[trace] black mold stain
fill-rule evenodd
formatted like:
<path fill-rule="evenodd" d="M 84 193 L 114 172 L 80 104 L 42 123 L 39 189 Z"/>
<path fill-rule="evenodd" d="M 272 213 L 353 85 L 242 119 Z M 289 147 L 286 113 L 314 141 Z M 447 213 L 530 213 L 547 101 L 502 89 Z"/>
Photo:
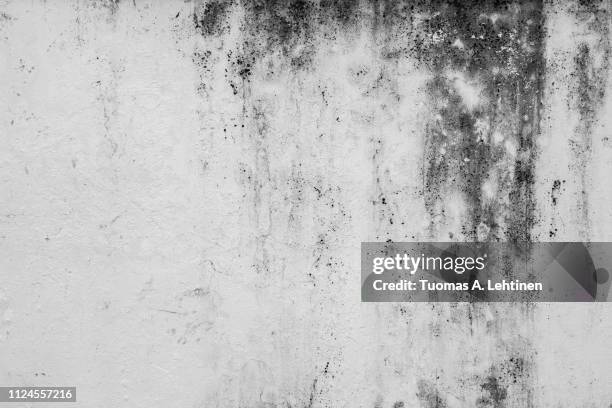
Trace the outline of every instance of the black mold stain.
<path fill-rule="evenodd" d="M 558 205 L 559 195 L 561 191 L 562 184 L 564 184 L 566 180 L 560 180 L 558 179 L 553 181 L 553 184 L 551 189 L 551 193 L 550 193 L 552 205 L 554 206 Z"/>
<path fill-rule="evenodd" d="M 227 24 L 227 20 L 232 2 L 226 1 L 212 1 L 207 3 L 198 5 L 193 15 L 195 28 L 199 30 L 202 35 L 208 36 L 224 34 L 229 28 Z"/>
<path fill-rule="evenodd" d="M 195 9 L 193 18 L 194 26 L 203 36 L 219 36 L 227 31 L 227 18 L 232 5 L 236 4 L 245 13 L 240 29 L 243 42 L 241 46 L 243 55 L 258 58 L 278 52 L 286 60 L 291 69 L 307 69 L 310 64 L 312 56 L 322 38 L 334 39 L 337 32 L 348 30 L 360 20 L 360 2 L 353 0 L 323 0 L 318 2 L 307 0 L 268 0 L 240 1 L 219 0 L 207 3 L 202 3 Z"/>
<path fill-rule="evenodd" d="M 491 367 L 487 375 L 480 379 L 480 386 L 482 394 L 476 401 L 475 405 L 480 408 L 499 408 L 507 406 L 533 406 L 532 387 L 530 375 L 531 375 L 531 368 L 526 359 L 520 354 L 512 354 L 509 358 Z M 508 403 L 511 398 L 512 403 Z"/>
<path fill-rule="evenodd" d="M 420 402 L 421 408 L 446 408 L 447 406 L 446 400 L 441 396 L 438 390 L 435 385 L 429 382 L 424 380 L 420 380 L 417 385 L 418 389 L 417 396 Z"/>
<path fill-rule="evenodd" d="M 584 131 L 589 131 L 597 121 L 597 115 L 600 107 L 605 96 L 607 77 L 606 73 L 607 69 L 607 63 L 602 67 L 596 67 L 594 63 L 591 47 L 585 43 L 580 43 L 577 49 L 577 53 L 574 59 L 575 65 L 575 70 L 574 74 L 576 81 L 576 86 L 575 93 L 577 109 L 580 115 L 581 125 L 585 128 Z M 605 61 L 609 58 L 606 54 Z"/>
<path fill-rule="evenodd" d="M 420 59 L 432 72 L 433 76 L 426 89 L 432 100 L 433 117 L 427 127 L 425 161 L 425 202 L 432 219 L 442 205 L 442 200 L 449 189 L 460 189 L 468 205 L 468 216 L 463 233 L 467 239 L 478 239 L 478 227 L 484 225 L 488 230 L 490 240 L 505 239 L 515 242 L 531 240 L 531 230 L 536 220 L 534 214 L 535 204 L 533 194 L 535 150 L 534 141 L 538 133 L 544 70 L 544 18 L 542 1 L 532 1 L 517 3 L 498 1 L 477 2 L 431 2 L 429 11 L 432 15 L 422 23 L 422 35 L 417 33 L 415 50 Z M 488 177 L 494 177 L 500 186 L 497 195 L 491 199 L 483 198 L 483 184 Z M 508 152 L 505 144 L 500 142 L 507 140 L 517 147 L 515 152 Z M 505 162 L 511 159 L 513 169 L 507 172 Z M 505 230 L 500 230 L 498 219 L 506 224 Z"/>
<path fill-rule="evenodd" d="M 575 12 L 576 18 L 583 27 L 585 33 L 592 39 L 579 42 L 574 54 L 574 70 L 572 74 L 574 85 L 570 93 L 570 107 L 577 110 L 579 114 L 579 123 L 575 131 L 575 137 L 570 142 L 574 157 L 574 167 L 578 172 L 580 177 L 581 195 L 580 206 L 582 223 L 580 232 L 584 240 L 588 240 L 590 228 L 589 205 L 589 168 L 593 146 L 593 131 L 598 122 L 601 109 L 606 93 L 609 73 L 611 49 L 609 23 L 610 15 L 609 4 L 599 1 L 584 1 L 579 2 Z"/>
<path fill-rule="evenodd" d="M 552 206 L 552 218 L 550 222 L 549 229 L 549 238 L 553 238 L 557 236 L 558 230 L 556 226 L 556 209 L 555 209 L 558 205 L 561 193 L 564 191 L 564 187 L 566 180 L 555 179 L 553 182 L 550 193 L 550 197 Z"/>
<path fill-rule="evenodd" d="M 489 407 L 496 408 L 503 407 L 508 394 L 506 387 L 501 386 L 497 378 L 493 376 L 489 376 L 486 380 L 481 386 L 486 395 L 477 400 L 477 407 Z"/>

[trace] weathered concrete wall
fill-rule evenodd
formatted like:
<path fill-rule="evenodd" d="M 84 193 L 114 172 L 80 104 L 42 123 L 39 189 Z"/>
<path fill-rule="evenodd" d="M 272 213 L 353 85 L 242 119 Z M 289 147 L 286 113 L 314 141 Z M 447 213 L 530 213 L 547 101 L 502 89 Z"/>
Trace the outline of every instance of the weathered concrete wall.
<path fill-rule="evenodd" d="M 603 1 L 552 2 L 350 1 L 5 1 L 0 2 L 0 138 L 0 385 L 77 385 L 79 407 L 175 407 L 606 407 L 612 404 L 611 310 L 608 304 L 360 304 L 359 242 L 363 240 L 611 240 L 612 160 L 609 69 L 611 4 Z"/>

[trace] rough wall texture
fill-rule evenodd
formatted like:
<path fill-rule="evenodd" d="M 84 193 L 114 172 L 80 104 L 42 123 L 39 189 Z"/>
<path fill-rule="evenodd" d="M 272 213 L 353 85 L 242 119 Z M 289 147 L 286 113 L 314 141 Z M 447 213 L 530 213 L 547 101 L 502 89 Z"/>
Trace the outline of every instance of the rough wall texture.
<path fill-rule="evenodd" d="M 612 407 L 612 311 L 607 304 L 360 304 L 359 250 L 361 241 L 464 240 L 612 240 L 612 163 L 610 74 L 610 1 L 370 1 L 328 0 L 142 1 L 1 1 L 0 8 L 0 383 L 4 385 L 76 385 L 81 407 L 394 407 Z"/>

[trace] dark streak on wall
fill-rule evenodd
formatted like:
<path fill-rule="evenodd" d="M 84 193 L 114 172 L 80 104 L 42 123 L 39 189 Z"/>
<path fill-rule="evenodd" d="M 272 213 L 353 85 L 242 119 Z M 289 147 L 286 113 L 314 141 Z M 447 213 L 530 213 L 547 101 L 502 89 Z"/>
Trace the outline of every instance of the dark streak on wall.
<path fill-rule="evenodd" d="M 611 47 L 609 37 L 609 28 L 610 18 L 608 4 L 602 1 L 579 1 L 575 11 L 576 18 L 585 27 L 585 31 L 579 34 L 585 37 L 584 41 L 579 41 L 574 55 L 573 88 L 570 93 L 570 106 L 579 113 L 579 123 L 575 131 L 575 136 L 571 141 L 571 146 L 575 159 L 573 164 L 580 175 L 580 191 L 581 233 L 583 240 L 589 240 L 590 223 L 588 190 L 589 176 L 588 170 L 592 155 L 593 141 L 593 131 L 599 120 L 599 114 L 607 88 L 610 64 L 609 63 Z"/>
<path fill-rule="evenodd" d="M 467 219 L 462 232 L 465 239 L 477 239 L 478 226 L 485 226 L 491 240 L 529 241 L 535 220 L 533 191 L 535 151 L 534 141 L 539 131 L 539 118 L 544 70 L 543 50 L 544 40 L 544 25 L 541 2 L 537 1 L 517 3 L 488 1 L 471 4 L 459 3 L 439 3 L 434 6 L 441 12 L 424 23 L 424 33 L 430 37 L 434 35 L 442 36 L 443 40 L 433 44 L 422 41 L 418 55 L 430 66 L 434 76 L 429 85 L 433 108 L 432 117 L 426 133 L 427 143 L 426 203 L 432 213 L 441 211 L 443 198 L 447 189 L 458 185 L 469 206 Z M 508 157 L 504 143 L 494 143 L 496 131 L 517 146 L 516 156 L 512 160 L 513 171 L 503 167 Z M 473 107 L 458 90 L 458 81 L 463 81 L 479 90 L 477 105 Z M 492 173 L 498 182 L 497 196 L 492 199 L 483 198 L 482 184 Z M 452 78 L 452 72 L 456 72 L 458 77 Z"/>
<path fill-rule="evenodd" d="M 417 385 L 418 389 L 417 396 L 420 402 L 421 408 L 446 408 L 447 406 L 446 400 L 441 396 L 438 390 L 433 383 L 428 382 L 424 380 L 420 380 Z"/>

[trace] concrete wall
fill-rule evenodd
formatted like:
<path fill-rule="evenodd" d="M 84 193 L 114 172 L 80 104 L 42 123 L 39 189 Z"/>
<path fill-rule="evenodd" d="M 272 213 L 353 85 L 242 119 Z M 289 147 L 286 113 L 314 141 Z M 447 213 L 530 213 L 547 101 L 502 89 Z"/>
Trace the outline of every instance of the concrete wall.
<path fill-rule="evenodd" d="M 611 306 L 603 304 L 360 304 L 360 241 L 468 240 L 611 240 L 612 158 L 609 69 L 611 3 L 603 1 L 508 2 L 274 1 L 1 1 L 0 11 L 0 385 L 76 385 L 81 407 L 606 407 L 612 405 Z"/>

